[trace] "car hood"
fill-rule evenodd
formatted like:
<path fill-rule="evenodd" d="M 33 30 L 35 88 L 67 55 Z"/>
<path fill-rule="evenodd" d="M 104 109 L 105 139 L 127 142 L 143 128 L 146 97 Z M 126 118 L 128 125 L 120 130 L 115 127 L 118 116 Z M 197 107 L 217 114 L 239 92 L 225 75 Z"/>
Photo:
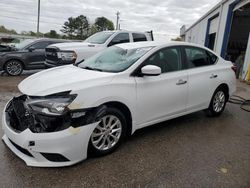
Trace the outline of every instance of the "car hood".
<path fill-rule="evenodd" d="M 88 70 L 77 67 L 73 65 L 69 65 L 67 66 L 63 66 L 50 69 L 37 73 L 27 78 L 21 82 L 18 86 L 19 90 L 24 94 L 31 96 L 44 96 L 61 92 L 66 91 L 73 91 L 81 90 L 87 88 L 96 86 L 111 82 L 116 73 L 111 73 L 103 72 Z"/>
<path fill-rule="evenodd" d="M 88 48 L 97 47 L 101 45 L 99 44 L 93 44 L 86 42 L 72 42 L 68 43 L 62 43 L 54 44 L 47 47 L 55 47 L 60 49 L 61 50 L 74 50 L 80 48 Z"/>

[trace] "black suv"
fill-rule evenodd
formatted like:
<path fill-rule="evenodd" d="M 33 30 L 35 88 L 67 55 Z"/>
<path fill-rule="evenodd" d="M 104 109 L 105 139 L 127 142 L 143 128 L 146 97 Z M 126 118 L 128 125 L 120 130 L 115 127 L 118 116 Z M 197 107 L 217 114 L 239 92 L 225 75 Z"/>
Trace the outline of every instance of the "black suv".
<path fill-rule="evenodd" d="M 23 70 L 40 69 L 46 68 L 44 64 L 45 58 L 45 48 L 49 45 L 57 43 L 68 42 L 70 41 L 55 39 L 27 39 L 16 45 L 14 51 L 4 52 L 0 52 L 0 71 L 4 70 L 7 74 L 14 76 L 20 75 L 21 74 Z"/>

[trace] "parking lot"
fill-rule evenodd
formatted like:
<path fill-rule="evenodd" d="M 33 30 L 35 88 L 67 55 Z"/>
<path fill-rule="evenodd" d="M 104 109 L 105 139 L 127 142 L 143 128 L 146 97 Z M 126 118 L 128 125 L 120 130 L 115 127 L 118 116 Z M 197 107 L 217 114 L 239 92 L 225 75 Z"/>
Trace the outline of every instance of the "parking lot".
<path fill-rule="evenodd" d="M 29 167 L 11 151 L 7 148 L 3 142 L 0 143 L 0 187 L 96 187 L 208 187 L 250 187 L 250 114 L 240 109 L 239 105 L 232 104 L 228 104 L 223 114 L 217 118 L 210 118 L 205 116 L 203 112 L 199 112 L 179 118 L 161 123 L 138 131 L 132 136 L 128 138 L 124 144 L 113 154 L 100 158 L 92 158 L 71 167 L 61 168 L 39 168 Z M 18 94 L 17 84 L 30 74 L 28 73 L 18 77 L 0 76 L 0 111 L 2 111 L 6 102 L 13 96 Z M 250 99 L 250 86 L 238 81 L 237 94 Z M 0 136 L 3 137 L 3 131 L 0 129 Z"/>

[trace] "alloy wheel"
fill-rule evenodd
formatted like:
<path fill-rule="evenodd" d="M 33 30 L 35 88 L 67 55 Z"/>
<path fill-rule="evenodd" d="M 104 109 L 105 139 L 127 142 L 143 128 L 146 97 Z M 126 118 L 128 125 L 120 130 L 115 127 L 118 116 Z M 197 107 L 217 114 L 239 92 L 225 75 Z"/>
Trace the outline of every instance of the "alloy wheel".
<path fill-rule="evenodd" d="M 113 115 L 107 115 L 103 117 L 102 117 L 99 124 L 97 126 L 94 130 L 91 136 L 91 141 L 93 146 L 97 149 L 103 151 L 113 148 L 118 142 L 121 136 L 122 132 L 122 126 L 121 122 L 118 117 L 117 117 Z"/>
<path fill-rule="evenodd" d="M 20 62 L 16 61 L 11 61 L 7 63 L 6 68 L 7 73 L 14 76 L 17 75 L 19 75 L 22 71 L 22 66 Z"/>
<path fill-rule="evenodd" d="M 225 95 L 223 91 L 218 91 L 215 96 L 213 102 L 213 110 L 218 113 L 218 112 L 222 111 L 225 104 Z"/>

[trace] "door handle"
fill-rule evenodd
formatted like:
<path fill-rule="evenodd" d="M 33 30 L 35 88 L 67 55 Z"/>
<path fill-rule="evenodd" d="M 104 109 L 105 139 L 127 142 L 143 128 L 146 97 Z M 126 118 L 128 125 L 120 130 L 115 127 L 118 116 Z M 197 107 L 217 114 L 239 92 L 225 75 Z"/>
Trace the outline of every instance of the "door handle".
<path fill-rule="evenodd" d="M 212 79 L 213 78 L 217 78 L 219 76 L 215 74 L 213 74 L 209 77 Z"/>
<path fill-rule="evenodd" d="M 180 79 L 179 81 L 178 79 L 178 83 L 177 81 L 176 85 L 180 85 L 185 84 L 188 82 L 185 80 Z"/>

